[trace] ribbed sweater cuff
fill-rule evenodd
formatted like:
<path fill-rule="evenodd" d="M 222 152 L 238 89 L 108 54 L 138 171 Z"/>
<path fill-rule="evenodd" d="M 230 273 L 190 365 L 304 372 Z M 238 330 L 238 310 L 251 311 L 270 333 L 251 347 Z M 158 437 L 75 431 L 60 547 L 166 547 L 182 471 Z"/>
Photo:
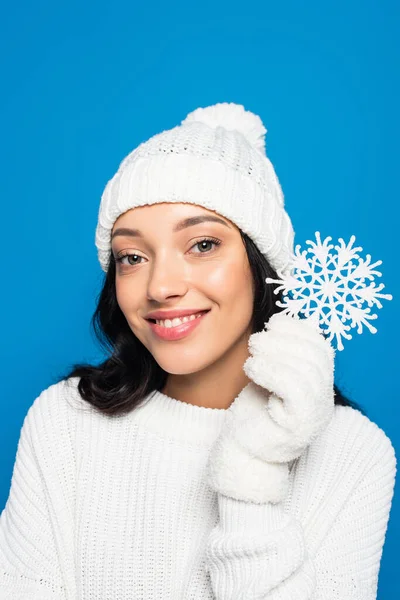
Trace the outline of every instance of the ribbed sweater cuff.
<path fill-rule="evenodd" d="M 236 533 L 240 534 L 252 531 L 259 533 L 275 531 L 286 527 L 290 520 L 290 516 L 284 510 L 282 502 L 275 504 L 268 502 L 261 504 L 239 500 L 222 494 L 218 494 L 218 504 L 219 508 L 220 524 L 223 530 L 227 533 Z"/>

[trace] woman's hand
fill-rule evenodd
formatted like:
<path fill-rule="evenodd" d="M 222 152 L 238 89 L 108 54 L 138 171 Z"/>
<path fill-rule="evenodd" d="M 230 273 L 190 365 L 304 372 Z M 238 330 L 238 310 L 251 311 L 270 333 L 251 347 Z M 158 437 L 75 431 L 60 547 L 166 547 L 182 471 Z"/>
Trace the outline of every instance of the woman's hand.
<path fill-rule="evenodd" d="M 280 502 L 287 492 L 288 463 L 298 457 L 319 433 L 329 424 L 334 412 L 334 362 L 335 350 L 314 325 L 305 319 L 295 319 L 283 313 L 275 313 L 266 324 L 266 330 L 252 334 L 249 339 L 249 357 L 242 368 L 252 381 L 242 390 L 227 411 L 226 419 L 210 455 L 208 475 L 209 483 L 216 491 L 240 499 L 258 502 Z"/>

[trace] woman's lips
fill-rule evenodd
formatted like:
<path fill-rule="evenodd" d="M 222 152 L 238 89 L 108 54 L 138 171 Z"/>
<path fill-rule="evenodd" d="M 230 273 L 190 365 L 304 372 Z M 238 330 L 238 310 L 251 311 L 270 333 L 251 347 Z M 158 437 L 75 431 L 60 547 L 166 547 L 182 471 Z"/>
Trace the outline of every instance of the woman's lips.
<path fill-rule="evenodd" d="M 174 327 L 165 327 L 151 321 L 147 319 L 147 322 L 154 333 L 160 338 L 164 340 L 171 341 L 178 340 L 186 336 L 190 333 L 203 321 L 205 317 L 211 310 L 203 313 L 201 316 L 194 319 L 186 322 Z"/>

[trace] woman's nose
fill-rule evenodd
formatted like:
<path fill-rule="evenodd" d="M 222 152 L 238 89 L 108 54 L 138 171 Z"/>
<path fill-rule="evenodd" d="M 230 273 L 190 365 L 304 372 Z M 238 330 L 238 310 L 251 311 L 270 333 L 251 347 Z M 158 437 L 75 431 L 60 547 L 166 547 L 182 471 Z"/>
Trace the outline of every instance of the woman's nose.
<path fill-rule="evenodd" d="M 154 261 L 149 273 L 147 288 L 148 297 L 159 301 L 170 295 L 179 295 L 184 294 L 187 287 L 187 283 L 190 275 L 188 266 L 184 261 L 177 258 L 166 258 Z"/>

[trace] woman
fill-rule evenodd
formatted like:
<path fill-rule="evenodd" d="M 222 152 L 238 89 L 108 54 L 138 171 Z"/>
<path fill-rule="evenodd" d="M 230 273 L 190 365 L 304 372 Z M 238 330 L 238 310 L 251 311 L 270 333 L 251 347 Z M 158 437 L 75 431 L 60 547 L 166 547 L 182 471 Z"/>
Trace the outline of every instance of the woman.
<path fill-rule="evenodd" d="M 127 156 L 103 193 L 96 232 L 99 261 L 106 275 L 92 324 L 110 356 L 99 366 L 80 365 L 41 393 L 30 408 L 23 423 L 8 501 L 1 516 L 0 559 L 0 599 L 199 599 L 376 599 L 379 566 L 391 507 L 397 460 L 389 437 L 356 405 L 343 397 L 334 382 L 334 351 L 324 336 L 305 319 L 295 320 L 279 312 L 272 287 L 264 282 L 287 264 L 292 251 L 294 234 L 276 174 L 265 152 L 265 129 L 259 117 L 234 104 L 223 103 L 191 112 L 181 125 L 152 137 Z"/>

